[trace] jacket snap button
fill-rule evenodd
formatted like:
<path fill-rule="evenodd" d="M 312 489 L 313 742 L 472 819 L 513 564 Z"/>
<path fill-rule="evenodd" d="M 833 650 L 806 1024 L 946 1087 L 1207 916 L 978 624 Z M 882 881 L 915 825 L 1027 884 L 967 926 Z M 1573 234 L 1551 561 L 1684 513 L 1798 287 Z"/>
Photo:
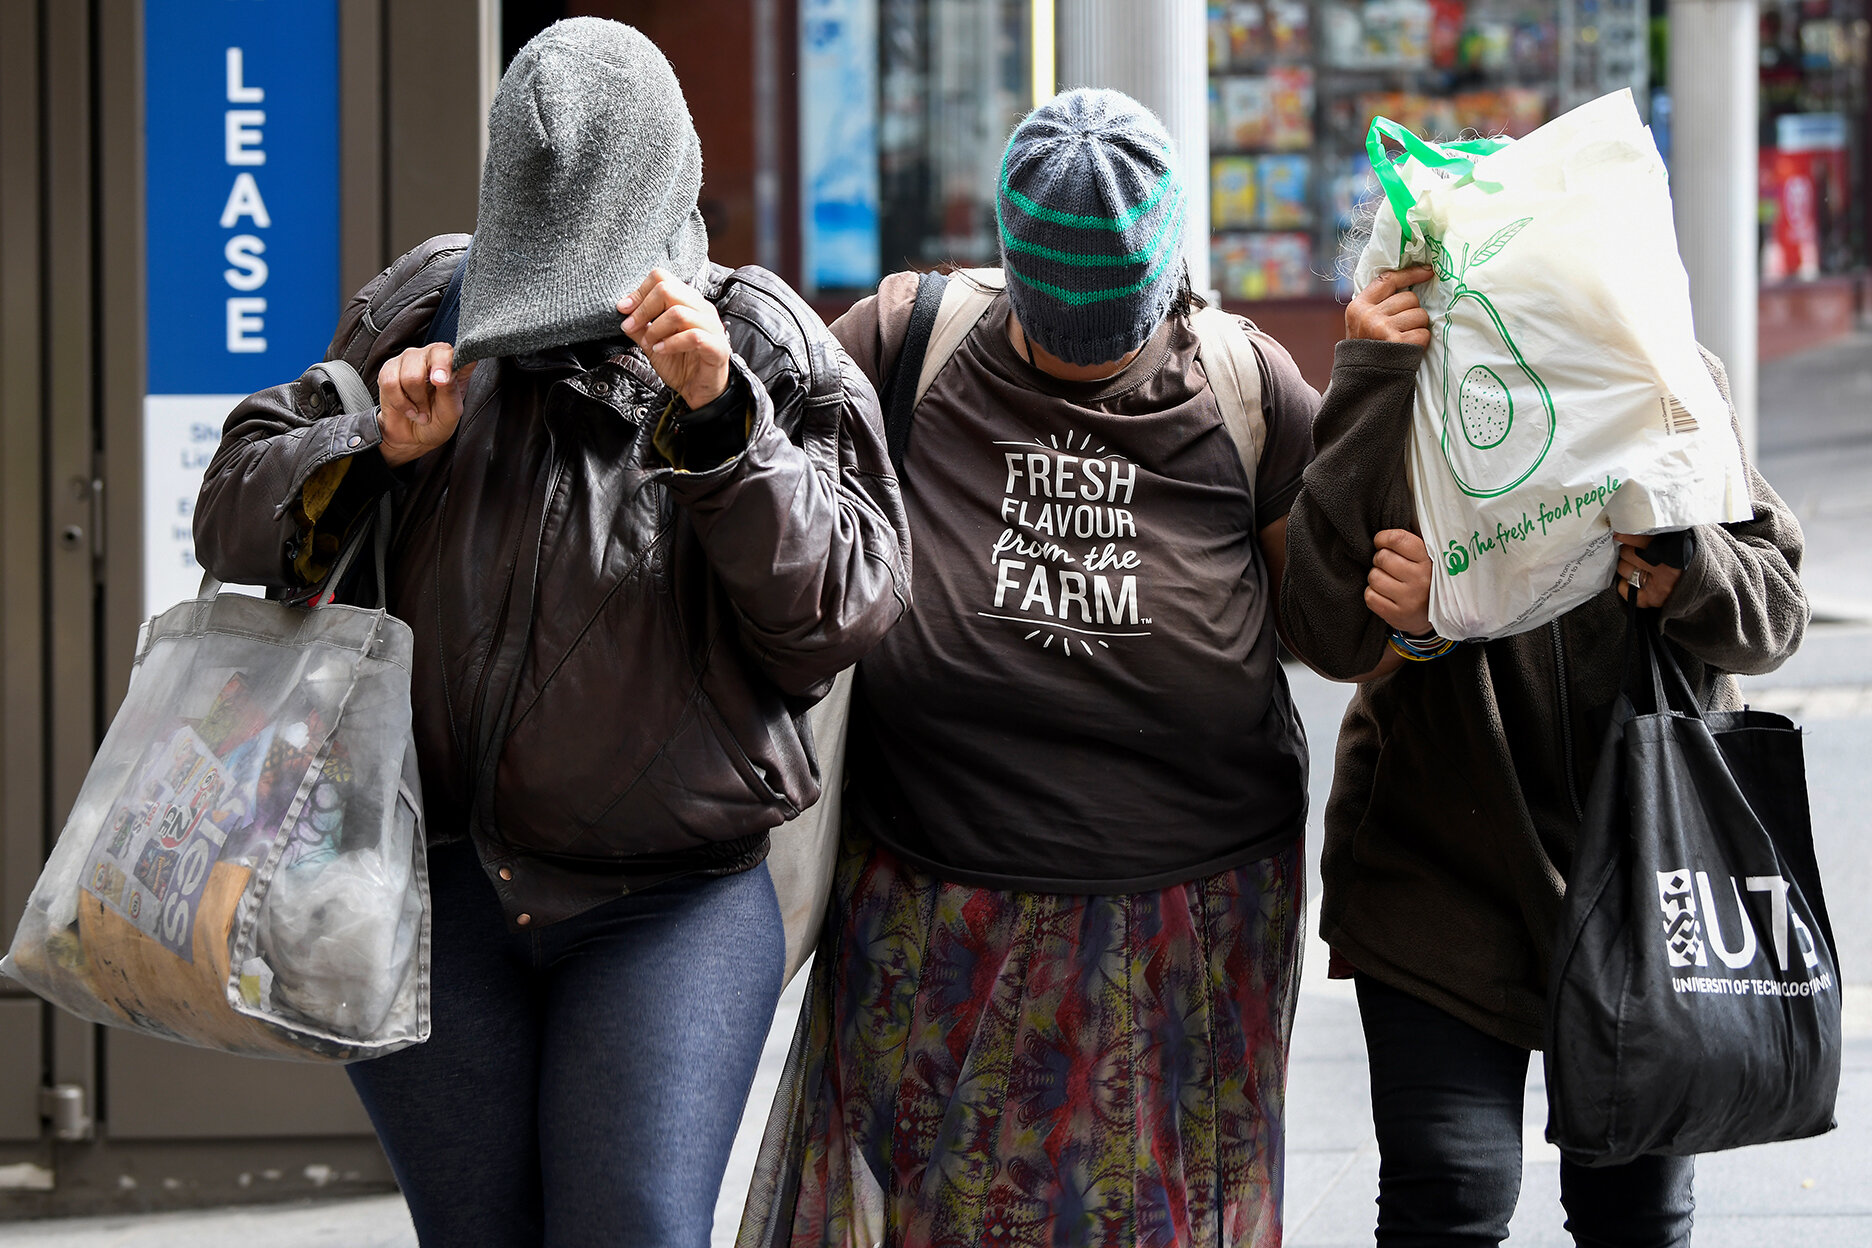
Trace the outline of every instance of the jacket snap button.
<path fill-rule="evenodd" d="M 355 448 L 361 445 L 363 439 L 361 435 L 354 434 L 349 439 L 347 445 L 351 448 Z"/>
<path fill-rule="evenodd" d="M 612 388 L 609 382 L 602 381 L 596 381 L 591 388 L 592 392 L 595 396 L 604 397 L 609 395 Z"/>
<path fill-rule="evenodd" d="M 516 916 L 516 923 L 520 926 L 529 926 L 532 920 L 532 916 L 527 913 L 522 913 Z"/>
<path fill-rule="evenodd" d="M 513 874 L 510 868 L 502 867 L 498 873 L 500 878 L 504 881 L 509 881 L 513 878 Z"/>

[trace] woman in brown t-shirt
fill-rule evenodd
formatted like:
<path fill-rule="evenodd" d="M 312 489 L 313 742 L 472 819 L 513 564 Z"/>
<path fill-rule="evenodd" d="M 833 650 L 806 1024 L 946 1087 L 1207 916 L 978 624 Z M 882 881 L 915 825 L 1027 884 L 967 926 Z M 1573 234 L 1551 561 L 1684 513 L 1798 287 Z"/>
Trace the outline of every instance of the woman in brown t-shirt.
<path fill-rule="evenodd" d="M 1184 210 L 1170 143 L 1156 117 L 1117 92 L 1072 91 L 1035 111 L 1009 141 L 998 202 L 1005 282 L 921 398 L 900 472 L 915 554 L 914 609 L 857 670 L 848 758 L 847 835 L 782 1107 L 770 1125 L 745 1244 L 1083 1244 L 1278 1243 L 1283 1163 L 1282 1102 L 1302 926 L 1306 746 L 1276 655 L 1275 621 L 1287 512 L 1309 458 L 1316 396 L 1273 340 L 1231 321 L 1259 380 L 1267 432 L 1248 472 L 1200 364 L 1181 252 Z M 832 327 L 874 384 L 891 376 L 906 338 L 919 276 L 898 273 Z"/>

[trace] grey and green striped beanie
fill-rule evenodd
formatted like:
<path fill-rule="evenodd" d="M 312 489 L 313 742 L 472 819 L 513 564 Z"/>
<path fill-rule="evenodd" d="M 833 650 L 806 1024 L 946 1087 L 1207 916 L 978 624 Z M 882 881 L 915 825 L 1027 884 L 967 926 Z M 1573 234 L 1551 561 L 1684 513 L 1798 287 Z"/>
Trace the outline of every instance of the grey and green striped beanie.
<path fill-rule="evenodd" d="M 1183 275 L 1184 191 L 1172 143 L 1159 118 L 1127 95 L 1108 89 L 1077 89 L 1063 93 L 1030 113 L 1015 130 L 1004 153 L 996 205 L 1002 258 L 1010 300 L 1024 331 L 1047 351 L 1070 364 L 1089 365 L 1118 359 L 1143 343 L 1168 312 Z"/>

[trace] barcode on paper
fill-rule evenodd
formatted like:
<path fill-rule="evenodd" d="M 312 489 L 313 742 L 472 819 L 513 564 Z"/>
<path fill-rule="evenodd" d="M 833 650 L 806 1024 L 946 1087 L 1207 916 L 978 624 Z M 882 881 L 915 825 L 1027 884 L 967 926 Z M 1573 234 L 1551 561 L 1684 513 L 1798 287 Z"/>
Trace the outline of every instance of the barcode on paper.
<path fill-rule="evenodd" d="M 1664 424 L 1667 432 L 1671 434 L 1690 433 L 1696 432 L 1699 427 L 1696 417 L 1673 395 L 1666 393 L 1660 399 Z"/>

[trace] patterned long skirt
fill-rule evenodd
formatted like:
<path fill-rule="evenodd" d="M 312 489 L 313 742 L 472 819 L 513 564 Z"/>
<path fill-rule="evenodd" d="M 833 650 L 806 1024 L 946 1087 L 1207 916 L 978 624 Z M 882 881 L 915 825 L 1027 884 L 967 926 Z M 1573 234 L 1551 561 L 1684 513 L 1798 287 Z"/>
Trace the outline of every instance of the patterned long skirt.
<path fill-rule="evenodd" d="M 1276 1246 L 1281 1242 L 1284 1072 L 1298 981 L 1305 884 L 1300 846 L 1205 879 L 1146 893 L 1098 896 L 1003 892 L 938 881 L 864 839 L 848 838 L 836 874 L 833 902 L 741 1228 L 739 1248 L 976 1248 L 1168 1248 L 1172 1245 Z"/>

